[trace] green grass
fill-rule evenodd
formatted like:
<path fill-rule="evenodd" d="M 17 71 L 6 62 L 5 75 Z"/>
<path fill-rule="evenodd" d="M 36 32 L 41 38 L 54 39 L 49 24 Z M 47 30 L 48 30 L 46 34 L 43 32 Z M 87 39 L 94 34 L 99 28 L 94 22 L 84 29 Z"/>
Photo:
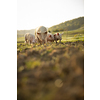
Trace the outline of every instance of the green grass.
<path fill-rule="evenodd" d="M 24 43 L 25 39 L 24 37 L 17 37 L 17 43 Z"/>
<path fill-rule="evenodd" d="M 82 40 L 83 42 L 84 38 L 84 29 L 76 29 L 78 30 L 66 31 L 61 31 L 58 33 L 63 33 L 62 37 L 62 41 L 73 41 Z M 24 39 L 23 35 L 21 35 L 17 34 L 17 43 L 24 43 L 25 39 Z M 55 32 L 52 32 L 53 35 Z M 56 31 L 56 33 L 57 33 L 57 32 Z"/>
<path fill-rule="evenodd" d="M 76 29 L 78 30 L 66 31 L 61 31 L 58 33 L 63 33 L 62 37 L 62 41 L 60 41 L 64 43 L 68 41 L 72 42 L 77 41 L 84 41 L 84 29 Z M 31 48 L 33 46 L 28 44 L 27 45 L 23 42 L 25 42 L 24 35 L 21 35 L 17 34 L 17 51 L 22 51 L 27 48 Z M 34 44 L 34 47 L 37 51 L 39 48 L 39 50 L 44 47 L 40 46 L 42 47 L 38 47 L 39 44 Z M 53 43 L 48 43 L 48 44 L 52 45 L 52 48 L 55 44 L 55 42 Z M 52 32 L 53 35 L 55 32 Z M 51 50 L 47 51 L 50 52 L 50 51 Z M 58 40 L 58 42 L 59 42 L 59 41 Z"/>

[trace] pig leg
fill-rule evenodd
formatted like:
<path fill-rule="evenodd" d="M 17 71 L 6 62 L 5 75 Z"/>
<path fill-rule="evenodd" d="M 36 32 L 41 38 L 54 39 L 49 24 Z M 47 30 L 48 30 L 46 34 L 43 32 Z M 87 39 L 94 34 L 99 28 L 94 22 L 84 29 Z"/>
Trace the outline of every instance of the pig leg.
<path fill-rule="evenodd" d="M 41 46 L 42 43 L 37 36 L 37 43 L 40 43 Z"/>
<path fill-rule="evenodd" d="M 27 39 L 25 39 L 25 45 L 27 43 Z"/>
<path fill-rule="evenodd" d="M 56 42 L 57 44 L 57 39 Z"/>
<path fill-rule="evenodd" d="M 38 42 L 41 44 L 39 45 L 42 45 L 42 41 Z"/>
<path fill-rule="evenodd" d="M 30 44 L 30 41 L 27 42 Z"/>
<path fill-rule="evenodd" d="M 45 42 L 47 45 L 47 39 L 46 37 Z"/>
<path fill-rule="evenodd" d="M 61 43 L 61 40 L 59 40 L 59 43 Z"/>
<path fill-rule="evenodd" d="M 30 39 L 30 45 L 32 43 Z"/>
<path fill-rule="evenodd" d="M 26 40 L 25 43 L 26 45 Z"/>

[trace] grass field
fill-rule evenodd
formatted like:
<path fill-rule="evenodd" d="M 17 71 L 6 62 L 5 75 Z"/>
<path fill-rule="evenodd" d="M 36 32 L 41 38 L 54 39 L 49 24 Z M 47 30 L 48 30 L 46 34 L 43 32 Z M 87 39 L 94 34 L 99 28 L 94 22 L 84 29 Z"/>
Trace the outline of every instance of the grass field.
<path fill-rule="evenodd" d="M 62 38 L 62 42 L 65 41 L 75 41 L 80 40 L 84 41 L 84 29 L 76 29 L 78 30 L 66 31 L 61 31 L 58 33 L 63 33 Z M 24 42 L 24 34 L 17 34 L 17 42 Z M 52 32 L 53 35 L 55 32 Z"/>
<path fill-rule="evenodd" d="M 84 100 L 84 30 L 82 29 L 77 29 L 79 30 L 67 31 L 69 32 L 65 31 L 64 32 L 62 39 L 62 43 L 57 42 L 59 43 L 56 44 L 55 42 L 42 45 L 38 44 L 31 45 L 27 44 L 27 46 L 24 42 L 24 37 L 22 36 L 18 36 L 17 41 L 17 99 L 20 100 Z"/>

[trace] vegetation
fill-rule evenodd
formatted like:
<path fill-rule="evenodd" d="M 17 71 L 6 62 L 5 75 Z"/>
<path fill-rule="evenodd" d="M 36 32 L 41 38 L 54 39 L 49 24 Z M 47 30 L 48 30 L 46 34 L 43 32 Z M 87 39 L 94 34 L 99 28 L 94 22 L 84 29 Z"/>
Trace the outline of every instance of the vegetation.
<path fill-rule="evenodd" d="M 53 32 L 64 31 L 74 30 L 80 28 L 84 28 L 84 17 L 80 17 L 75 19 L 67 21 L 66 21 L 57 25 L 55 25 L 49 28 L 49 31 Z"/>

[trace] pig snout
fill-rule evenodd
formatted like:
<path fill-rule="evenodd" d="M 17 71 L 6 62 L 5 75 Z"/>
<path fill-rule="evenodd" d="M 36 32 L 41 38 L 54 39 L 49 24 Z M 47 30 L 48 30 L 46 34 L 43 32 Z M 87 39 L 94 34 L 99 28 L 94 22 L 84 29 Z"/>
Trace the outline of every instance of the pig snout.
<path fill-rule="evenodd" d="M 45 42 L 44 38 L 43 40 L 42 38 L 42 44 L 46 43 Z"/>

